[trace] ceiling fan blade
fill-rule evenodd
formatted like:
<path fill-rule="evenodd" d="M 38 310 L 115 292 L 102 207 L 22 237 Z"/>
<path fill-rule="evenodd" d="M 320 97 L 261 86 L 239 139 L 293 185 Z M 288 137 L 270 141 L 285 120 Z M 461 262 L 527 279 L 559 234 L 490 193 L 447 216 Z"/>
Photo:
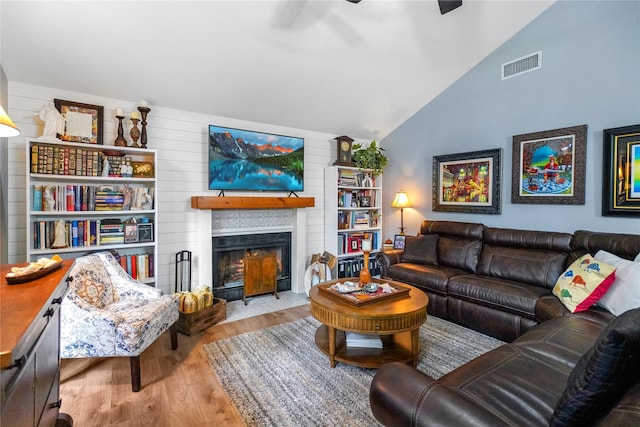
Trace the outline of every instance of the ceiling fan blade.
<path fill-rule="evenodd" d="M 461 6 L 462 4 L 462 0 L 438 0 L 439 7 L 442 15 L 443 15 Z"/>

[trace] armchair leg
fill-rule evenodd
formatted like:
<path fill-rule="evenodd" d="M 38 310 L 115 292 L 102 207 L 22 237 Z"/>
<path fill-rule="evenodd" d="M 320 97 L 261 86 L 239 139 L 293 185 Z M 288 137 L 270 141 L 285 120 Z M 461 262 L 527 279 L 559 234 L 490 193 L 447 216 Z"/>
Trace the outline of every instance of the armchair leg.
<path fill-rule="evenodd" d="M 141 389 L 140 368 L 140 355 L 136 356 L 130 357 L 130 368 L 131 372 L 132 390 L 133 392 L 137 392 Z"/>
<path fill-rule="evenodd" d="M 178 347 L 178 338 L 177 323 L 172 324 L 169 329 L 171 340 L 171 346 L 172 350 L 176 350 Z"/>

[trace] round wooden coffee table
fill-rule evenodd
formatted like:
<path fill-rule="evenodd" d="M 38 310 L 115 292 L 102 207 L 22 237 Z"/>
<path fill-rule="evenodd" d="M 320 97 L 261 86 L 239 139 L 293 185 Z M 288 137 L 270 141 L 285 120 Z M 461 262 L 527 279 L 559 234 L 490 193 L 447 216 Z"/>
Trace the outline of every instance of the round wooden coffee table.
<path fill-rule="evenodd" d="M 420 348 L 419 327 L 426 321 L 428 297 L 424 292 L 412 286 L 398 283 L 398 285 L 409 288 L 409 296 L 397 299 L 383 300 L 360 306 L 354 305 L 319 290 L 319 285 L 312 287 L 309 293 L 311 302 L 310 309 L 313 316 L 322 323 L 315 335 L 315 342 L 319 349 L 329 356 L 331 367 L 335 367 L 337 361 L 361 367 L 376 368 L 393 361 L 399 361 L 417 366 Z M 383 344 L 382 348 L 375 348 L 347 346 L 345 332 L 352 332 L 380 336 Z M 326 285 L 347 281 L 357 281 L 357 278 L 328 281 Z M 373 279 L 379 283 L 389 283 L 392 287 L 396 281 Z"/>

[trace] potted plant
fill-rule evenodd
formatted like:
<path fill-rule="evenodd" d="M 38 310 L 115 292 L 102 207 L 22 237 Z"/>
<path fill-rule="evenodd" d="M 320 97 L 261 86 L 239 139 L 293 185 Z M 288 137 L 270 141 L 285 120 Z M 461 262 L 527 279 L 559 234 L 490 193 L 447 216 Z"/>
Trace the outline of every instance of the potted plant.
<path fill-rule="evenodd" d="M 353 162 L 358 168 L 372 170 L 375 175 L 381 175 L 388 162 L 388 158 L 385 156 L 383 148 L 378 146 L 374 139 L 366 148 L 361 144 L 354 144 L 353 147 L 354 150 L 352 158 Z"/>

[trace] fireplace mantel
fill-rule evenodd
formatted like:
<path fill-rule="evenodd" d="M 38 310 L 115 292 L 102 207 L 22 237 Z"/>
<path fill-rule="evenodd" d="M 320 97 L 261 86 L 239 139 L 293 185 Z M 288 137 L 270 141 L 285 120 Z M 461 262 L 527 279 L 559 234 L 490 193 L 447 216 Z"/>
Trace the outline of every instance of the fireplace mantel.
<path fill-rule="evenodd" d="M 246 197 L 206 196 L 191 196 L 191 207 L 195 209 L 212 210 L 251 209 L 285 209 L 315 207 L 315 198 L 311 197 Z"/>

